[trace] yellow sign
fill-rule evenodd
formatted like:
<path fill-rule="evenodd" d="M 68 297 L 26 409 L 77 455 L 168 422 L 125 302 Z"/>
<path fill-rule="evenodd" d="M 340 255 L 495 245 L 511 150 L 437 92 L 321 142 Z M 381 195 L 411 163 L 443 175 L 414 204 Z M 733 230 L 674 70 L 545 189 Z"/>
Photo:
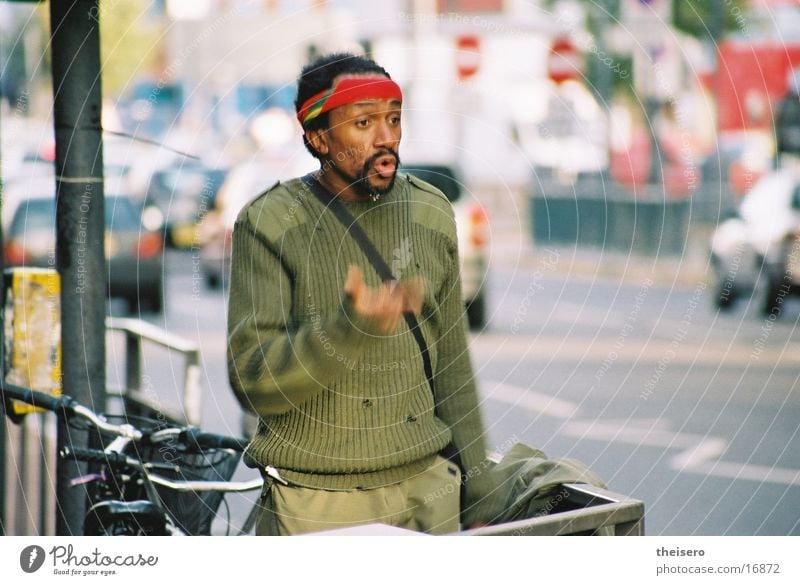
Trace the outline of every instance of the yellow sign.
<path fill-rule="evenodd" d="M 41 268 L 23 268 L 10 269 L 6 271 L 6 299 L 5 322 L 6 364 L 5 380 L 9 383 L 56 395 L 61 395 L 61 359 L 60 278 L 56 270 Z M 13 409 L 15 414 L 20 415 L 41 410 L 22 403 L 14 402 Z"/>

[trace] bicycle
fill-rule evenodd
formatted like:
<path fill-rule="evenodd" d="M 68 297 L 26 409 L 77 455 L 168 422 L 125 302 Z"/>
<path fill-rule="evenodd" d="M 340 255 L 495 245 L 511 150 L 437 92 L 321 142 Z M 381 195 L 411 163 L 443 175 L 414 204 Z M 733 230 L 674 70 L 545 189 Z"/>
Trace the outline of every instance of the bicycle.
<path fill-rule="evenodd" d="M 66 395 L 56 396 L 9 384 L 0 384 L 2 402 L 13 399 L 56 413 L 75 428 L 82 426 L 93 432 L 102 449 L 64 446 L 59 451 L 59 457 L 90 463 L 89 473 L 72 479 L 71 486 L 86 486 L 90 504 L 84 518 L 83 535 L 209 535 L 213 521 L 226 493 L 237 493 L 261 490 L 263 486 L 262 478 L 238 482 L 231 481 L 247 440 L 202 431 L 196 427 L 179 425 L 160 419 L 99 414 Z M 257 509 L 256 504 L 238 534 L 246 534 L 252 529 Z M 228 519 L 228 534 L 230 530 L 230 513 Z M 112 422 L 114 418 L 122 419 L 118 423 Z"/>

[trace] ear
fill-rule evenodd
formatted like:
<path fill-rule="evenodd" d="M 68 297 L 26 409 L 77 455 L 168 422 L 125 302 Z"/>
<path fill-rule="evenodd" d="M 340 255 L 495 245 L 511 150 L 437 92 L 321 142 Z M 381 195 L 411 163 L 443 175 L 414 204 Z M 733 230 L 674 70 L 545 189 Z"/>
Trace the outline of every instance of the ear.
<path fill-rule="evenodd" d="M 306 136 L 308 141 L 316 152 L 322 155 L 327 155 L 330 149 L 327 140 L 327 129 L 315 129 L 306 131 Z"/>

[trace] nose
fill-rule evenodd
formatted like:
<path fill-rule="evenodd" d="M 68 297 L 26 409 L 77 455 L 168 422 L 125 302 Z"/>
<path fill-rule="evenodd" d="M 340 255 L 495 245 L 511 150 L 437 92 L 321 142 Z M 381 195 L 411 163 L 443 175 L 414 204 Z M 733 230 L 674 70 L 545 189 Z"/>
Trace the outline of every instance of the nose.
<path fill-rule="evenodd" d="M 399 143 L 401 134 L 400 127 L 399 125 L 391 125 L 387 120 L 383 120 L 377 125 L 375 137 L 375 146 L 379 147 L 396 149 Z"/>

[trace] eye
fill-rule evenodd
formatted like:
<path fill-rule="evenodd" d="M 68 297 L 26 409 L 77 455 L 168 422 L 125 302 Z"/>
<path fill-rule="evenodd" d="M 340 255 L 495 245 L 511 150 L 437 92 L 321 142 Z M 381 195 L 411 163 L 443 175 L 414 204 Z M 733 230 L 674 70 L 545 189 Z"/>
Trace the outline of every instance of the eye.
<path fill-rule="evenodd" d="M 401 120 L 401 119 L 400 115 L 393 115 L 389 117 L 389 122 L 390 124 L 395 126 L 400 124 Z"/>
<path fill-rule="evenodd" d="M 355 125 L 359 128 L 366 128 L 369 124 L 369 118 L 360 118 L 355 121 Z"/>

